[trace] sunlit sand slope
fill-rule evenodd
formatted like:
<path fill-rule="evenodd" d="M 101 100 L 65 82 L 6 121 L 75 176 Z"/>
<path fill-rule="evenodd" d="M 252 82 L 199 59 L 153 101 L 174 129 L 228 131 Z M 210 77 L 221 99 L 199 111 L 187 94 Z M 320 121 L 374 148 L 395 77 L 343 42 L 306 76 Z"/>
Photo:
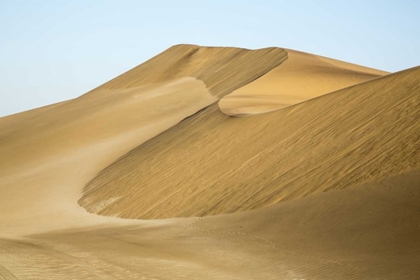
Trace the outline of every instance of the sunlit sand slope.
<path fill-rule="evenodd" d="M 318 194 L 253 211 L 203 218 L 187 218 L 167 222 L 166 225 L 146 224 L 140 222 L 137 226 L 121 226 L 111 225 L 99 227 L 76 228 L 36 235 L 24 240 L 0 239 L 0 277 L 7 279 L 193 279 L 235 279 L 302 280 L 393 279 L 406 280 L 416 279 L 420 272 L 420 219 L 418 203 L 420 196 L 420 173 L 417 171 L 354 188 Z"/>
<path fill-rule="evenodd" d="M 404 172 L 420 166 L 420 94 L 420 68 L 418 67 L 344 89 L 279 111 L 246 118 L 231 118 L 220 112 L 215 104 L 133 150 L 105 169 L 87 185 L 85 192 L 79 203 L 89 211 L 103 215 L 116 215 L 127 218 L 143 218 L 147 219 L 189 216 L 201 216 L 249 210 L 287 200 L 334 189 L 340 189 Z"/>
<path fill-rule="evenodd" d="M 209 90 L 215 95 L 221 97 L 267 73 L 287 59 L 287 53 L 284 49 L 278 48 L 268 48 L 256 50 L 250 50 L 238 48 L 208 47 L 202 47 L 194 45 L 175 45 L 149 60 L 101 86 L 100 88 L 114 89 L 135 87 L 140 85 L 151 84 L 170 80 L 182 77 L 193 77 L 204 82 Z"/>
<path fill-rule="evenodd" d="M 382 76 L 389 73 L 332 59 L 287 49 L 288 59 L 282 64 L 257 80 L 238 89 L 220 100 L 219 105 L 221 110 L 228 115 L 246 115 L 266 112 L 292 105 L 309 99 L 359 83 Z"/>

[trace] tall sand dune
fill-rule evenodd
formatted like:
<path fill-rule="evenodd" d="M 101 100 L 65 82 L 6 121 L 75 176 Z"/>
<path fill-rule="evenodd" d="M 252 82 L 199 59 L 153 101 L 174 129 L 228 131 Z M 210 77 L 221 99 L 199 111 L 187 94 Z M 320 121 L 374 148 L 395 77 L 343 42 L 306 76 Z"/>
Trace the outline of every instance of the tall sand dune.
<path fill-rule="evenodd" d="M 177 45 L 139 66 L 78 98 L 9 116 L 0 118 L 0 279 L 58 279 L 277 279 L 296 280 L 323 279 L 415 279 L 420 273 L 419 167 L 420 129 L 420 67 L 378 78 L 387 73 L 330 59 L 278 48 L 255 50 Z M 273 112 L 255 115 L 284 105 L 289 107 Z M 317 98 L 313 98 L 349 85 L 353 86 Z M 232 118 L 227 115 L 251 114 L 246 118 Z M 288 99 L 280 84 L 295 98 Z"/>
<path fill-rule="evenodd" d="M 420 137 L 419 82 L 420 68 L 415 68 L 344 89 L 279 111 L 246 118 L 230 118 L 219 111 L 216 104 L 202 111 L 133 150 L 105 169 L 87 185 L 84 195 L 79 203 L 89 211 L 103 215 L 116 215 L 121 217 L 147 219 L 211 215 L 249 210 L 308 195 L 314 193 L 343 188 L 403 172 L 420 167 Z M 112 200 L 107 206 L 101 202 Z"/>

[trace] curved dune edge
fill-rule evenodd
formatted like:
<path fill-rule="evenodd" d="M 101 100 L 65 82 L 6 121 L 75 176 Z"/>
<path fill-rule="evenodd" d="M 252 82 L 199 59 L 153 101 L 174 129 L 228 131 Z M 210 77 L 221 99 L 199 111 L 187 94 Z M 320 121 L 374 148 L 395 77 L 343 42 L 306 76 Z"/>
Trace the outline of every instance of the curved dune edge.
<path fill-rule="evenodd" d="M 242 116 L 250 116 L 258 114 L 266 113 L 274 111 L 296 104 L 306 101 L 307 99 L 294 96 L 270 95 L 254 94 L 256 95 L 242 95 L 236 94 L 231 96 L 229 95 L 226 96 L 219 101 L 218 104 L 220 111 L 229 116 L 235 117 Z"/>
<path fill-rule="evenodd" d="M 316 97 L 388 74 L 387 72 L 315 55 L 287 49 L 289 59 L 260 78 L 242 87 L 223 97 L 219 102 L 219 107 L 222 112 L 230 116 L 236 116 L 260 114 L 284 108 L 310 99 Z"/>
<path fill-rule="evenodd" d="M 103 170 L 86 186 L 84 195 L 78 202 L 90 212 L 102 215 L 116 215 L 123 218 L 154 219 L 213 215 L 251 210 L 329 190 L 340 189 L 400 173 L 419 167 L 420 160 L 418 152 L 420 140 L 412 135 L 420 135 L 418 91 L 420 87 L 420 68 L 414 68 L 357 85 L 271 113 L 259 115 L 249 118 L 231 118 L 220 112 L 216 103 L 131 151 Z M 102 201 L 112 201 L 105 206 Z M 108 200 L 117 197 L 115 201 Z"/>

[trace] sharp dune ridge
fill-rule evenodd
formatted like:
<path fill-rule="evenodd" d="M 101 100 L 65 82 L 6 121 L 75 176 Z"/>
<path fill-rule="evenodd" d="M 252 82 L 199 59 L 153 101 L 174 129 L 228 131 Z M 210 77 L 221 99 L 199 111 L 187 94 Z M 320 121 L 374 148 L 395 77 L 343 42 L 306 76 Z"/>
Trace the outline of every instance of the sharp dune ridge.
<path fill-rule="evenodd" d="M 281 48 L 248 49 L 176 45 L 131 70 L 78 98 L 9 116 L 0 118 L 0 279 L 300 279 L 415 279 L 419 274 L 420 238 L 419 201 L 420 168 L 418 151 L 420 147 L 420 67 L 393 74 L 319 56 Z"/>

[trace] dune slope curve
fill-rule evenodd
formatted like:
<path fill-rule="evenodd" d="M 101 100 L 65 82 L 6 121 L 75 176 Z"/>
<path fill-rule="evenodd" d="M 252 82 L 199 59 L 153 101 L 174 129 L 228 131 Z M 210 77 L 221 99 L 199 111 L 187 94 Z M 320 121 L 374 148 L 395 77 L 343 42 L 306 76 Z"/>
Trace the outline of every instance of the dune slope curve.
<path fill-rule="evenodd" d="M 105 169 L 87 185 L 85 192 L 79 203 L 89 211 L 104 215 L 117 215 L 121 217 L 145 219 L 212 215 L 253 209 L 319 192 L 343 188 L 395 174 L 419 167 L 420 129 L 420 99 L 418 93 L 420 89 L 420 68 L 415 68 L 347 88 L 279 111 L 246 118 L 230 118 L 218 110 L 217 104 L 211 106 L 133 150 Z M 97 208 L 103 200 L 118 196 L 119 200 L 109 204 L 105 207 Z"/>

